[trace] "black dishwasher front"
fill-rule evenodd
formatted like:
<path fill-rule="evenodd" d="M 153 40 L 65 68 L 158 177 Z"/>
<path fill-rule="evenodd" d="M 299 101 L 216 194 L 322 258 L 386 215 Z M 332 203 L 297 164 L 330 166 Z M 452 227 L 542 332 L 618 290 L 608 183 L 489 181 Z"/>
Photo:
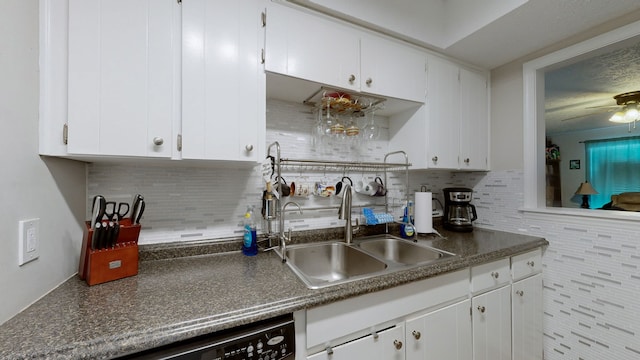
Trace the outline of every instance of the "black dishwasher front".
<path fill-rule="evenodd" d="M 169 359 L 192 360 L 293 360 L 295 356 L 295 332 L 292 314 L 284 316 L 266 320 L 224 331 L 169 345 L 120 358 L 121 359 L 152 359 L 156 360 Z"/>

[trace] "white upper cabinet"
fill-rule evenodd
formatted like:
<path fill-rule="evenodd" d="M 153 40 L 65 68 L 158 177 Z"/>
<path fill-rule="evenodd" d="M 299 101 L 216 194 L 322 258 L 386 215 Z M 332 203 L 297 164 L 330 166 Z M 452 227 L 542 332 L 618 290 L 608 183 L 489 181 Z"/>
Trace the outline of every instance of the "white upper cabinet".
<path fill-rule="evenodd" d="M 265 84 L 261 53 L 263 49 L 264 36 L 261 18 L 263 9 L 259 8 L 259 1 L 183 0 L 182 8 L 182 158 L 204 160 L 257 161 L 264 148 L 265 136 Z"/>
<path fill-rule="evenodd" d="M 267 9 L 266 43 L 266 56 L 265 69 L 272 72 L 321 83 L 328 85 L 357 91 L 360 87 L 360 57 L 359 34 L 355 29 L 338 22 L 281 5 L 274 4 Z"/>
<path fill-rule="evenodd" d="M 426 136 L 427 156 L 426 168 L 457 169 L 458 165 L 460 142 L 460 127 L 459 80 L 459 68 L 456 64 L 431 55 L 428 59 L 427 84 L 427 132 Z"/>
<path fill-rule="evenodd" d="M 68 0 L 68 125 L 67 150 L 68 154 L 90 155 L 161 157 L 171 157 L 174 142 L 173 127 L 177 104 L 176 55 L 180 45 L 176 40 L 176 30 L 179 25 L 175 18 L 177 3 L 172 0 L 136 2 L 121 0 Z"/>
<path fill-rule="evenodd" d="M 419 50 L 392 40 L 369 34 L 362 34 L 361 41 L 361 74 L 360 91 L 384 96 L 409 100 L 422 103 L 425 99 L 426 87 L 426 54 Z"/>
<path fill-rule="evenodd" d="M 326 17 L 281 5 L 275 4 L 268 8 L 266 38 L 266 70 L 272 72 L 350 90 L 423 103 L 426 88 L 425 69 L 426 54 L 413 47 L 374 34 Z"/>
<path fill-rule="evenodd" d="M 470 170 L 488 170 L 489 166 L 488 161 L 489 140 L 488 87 L 487 79 L 485 75 L 462 68 L 460 70 L 460 160 L 459 165 L 461 169 Z"/>
<path fill-rule="evenodd" d="M 489 170 L 488 154 L 489 134 L 488 99 L 487 76 L 482 73 L 466 69 L 455 63 L 430 54 L 427 58 L 427 93 L 425 105 L 417 111 L 401 113 L 390 117 L 390 151 L 403 150 L 407 152 L 414 169 Z"/>

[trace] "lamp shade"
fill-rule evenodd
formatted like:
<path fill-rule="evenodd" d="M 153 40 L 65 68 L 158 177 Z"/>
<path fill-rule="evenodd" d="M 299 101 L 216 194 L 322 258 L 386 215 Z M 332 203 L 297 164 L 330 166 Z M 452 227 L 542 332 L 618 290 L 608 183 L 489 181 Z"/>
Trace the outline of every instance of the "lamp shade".
<path fill-rule="evenodd" d="M 587 195 L 598 194 L 598 192 L 592 187 L 590 183 L 586 182 L 582 182 L 579 187 L 575 193 L 577 195 Z"/>

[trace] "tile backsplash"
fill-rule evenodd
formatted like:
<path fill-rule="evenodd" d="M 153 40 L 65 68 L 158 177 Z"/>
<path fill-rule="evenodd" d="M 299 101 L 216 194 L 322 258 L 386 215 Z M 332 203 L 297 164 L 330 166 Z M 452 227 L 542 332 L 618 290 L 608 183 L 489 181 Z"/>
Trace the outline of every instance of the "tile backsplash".
<path fill-rule="evenodd" d="M 252 168 L 224 167 L 200 167 L 163 165 L 117 164 L 94 163 L 89 165 L 87 210 L 94 195 L 102 193 L 108 200 L 130 202 L 134 194 L 139 193 L 145 197 L 146 208 L 142 221 L 143 226 L 140 237 L 140 243 L 145 244 L 206 239 L 219 239 L 239 236 L 242 230 L 241 225 L 247 206 L 253 206 L 259 220 L 263 187 L 259 165 Z M 267 103 L 267 145 L 277 141 L 280 145 L 282 158 L 363 162 L 383 162 L 388 146 L 388 120 L 383 117 L 375 117 L 375 122 L 381 130 L 378 140 L 355 143 L 343 140 L 330 140 L 315 146 L 311 132 L 316 120 L 306 105 L 269 99 Z M 296 212 L 287 212 L 287 228 L 300 229 L 313 229 L 342 226 L 344 221 L 337 219 L 338 198 L 320 198 L 311 196 L 306 198 L 284 198 L 298 202 L 305 208 L 333 208 L 306 211 L 301 215 Z M 335 183 L 344 175 L 348 175 L 355 181 L 364 177 L 371 182 L 378 175 L 384 180 L 384 172 L 356 172 L 316 167 L 284 167 L 282 174 L 286 181 L 314 183 L 319 182 Z M 389 172 L 387 186 L 390 190 L 389 200 L 393 212 L 399 214 L 406 195 L 404 172 Z M 424 174 L 411 174 L 409 194 L 424 185 L 433 186 L 439 181 L 451 181 L 443 172 L 427 182 L 419 180 Z M 354 205 L 370 204 L 377 211 L 384 211 L 383 198 L 355 195 Z M 404 162 L 403 156 L 389 157 L 388 162 Z M 258 230 L 266 229 L 266 224 L 262 223 Z"/>

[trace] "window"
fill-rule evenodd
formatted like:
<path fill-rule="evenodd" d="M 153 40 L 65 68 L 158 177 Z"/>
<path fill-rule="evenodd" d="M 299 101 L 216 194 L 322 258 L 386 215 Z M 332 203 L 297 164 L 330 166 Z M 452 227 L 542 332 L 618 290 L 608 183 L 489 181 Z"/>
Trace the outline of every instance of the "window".
<path fill-rule="evenodd" d="M 611 201 L 611 195 L 618 194 L 624 192 L 640 192 L 640 137 L 627 137 L 623 138 L 587 141 L 585 143 L 587 168 L 586 169 L 587 179 L 599 194 L 590 196 L 591 208 L 599 208 Z"/>

